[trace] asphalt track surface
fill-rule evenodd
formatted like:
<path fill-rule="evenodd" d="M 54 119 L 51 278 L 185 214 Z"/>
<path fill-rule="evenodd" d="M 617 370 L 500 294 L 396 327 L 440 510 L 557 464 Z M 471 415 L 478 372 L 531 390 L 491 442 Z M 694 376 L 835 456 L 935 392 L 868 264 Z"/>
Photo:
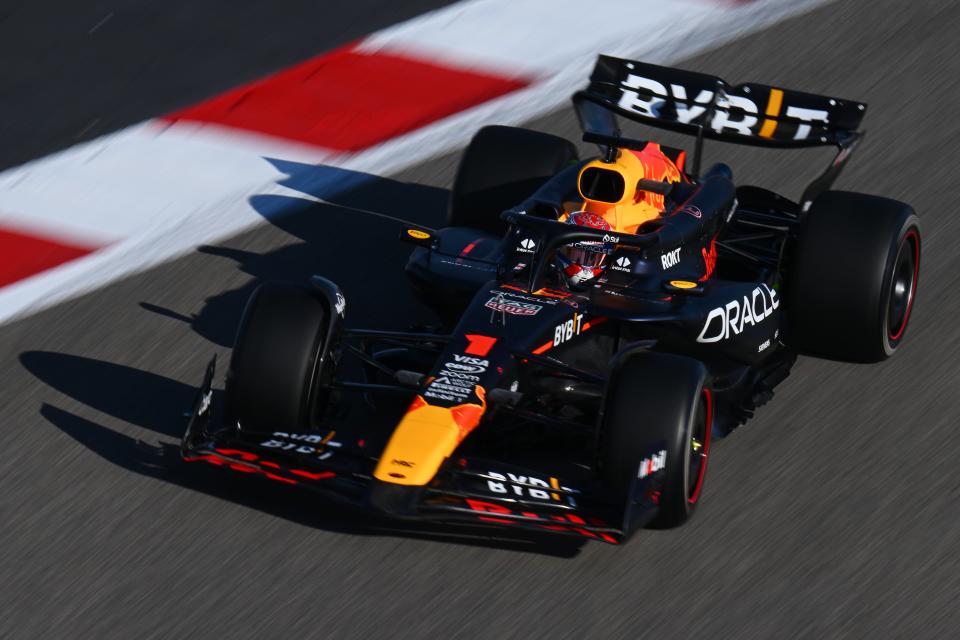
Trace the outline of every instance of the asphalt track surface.
<path fill-rule="evenodd" d="M 464 537 L 451 530 L 399 529 L 358 518 L 272 484 L 177 462 L 172 447 L 209 354 L 226 355 L 244 299 L 259 279 L 300 280 L 317 271 L 342 283 L 352 323 L 386 327 L 423 316 L 406 292 L 399 272 L 408 251 L 392 242 L 397 227 L 348 207 L 368 209 L 438 224 L 456 157 L 443 158 L 341 194 L 341 207 L 253 200 L 255 207 L 290 206 L 295 213 L 238 237 L 0 329 L 5 368 L 0 389 L 5 424 L 0 433 L 0 637 L 392 637 L 911 638 L 953 637 L 960 623 L 956 600 L 960 587 L 960 484 L 953 447 L 958 421 L 955 362 L 960 343 L 955 166 L 960 135 L 960 46 L 955 36 L 960 6 L 950 1 L 844 0 L 683 63 L 691 69 L 868 101 L 869 137 L 838 185 L 910 201 L 920 213 L 925 236 L 920 295 L 905 345 L 893 360 L 873 368 L 802 359 L 771 405 L 714 450 L 701 510 L 679 530 L 641 532 L 623 547 Z M 769 154 L 735 149 L 727 157 L 740 177 L 798 194 L 810 152 Z M 534 122 L 533 127 L 573 135 L 573 118 L 566 111 Z"/>

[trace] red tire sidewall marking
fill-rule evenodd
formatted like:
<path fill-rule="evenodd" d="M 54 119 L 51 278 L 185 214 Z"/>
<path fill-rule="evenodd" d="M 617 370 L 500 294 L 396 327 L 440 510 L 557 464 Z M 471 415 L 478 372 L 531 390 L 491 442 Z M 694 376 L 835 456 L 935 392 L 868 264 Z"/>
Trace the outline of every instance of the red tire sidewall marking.
<path fill-rule="evenodd" d="M 703 449 L 701 455 L 701 464 L 692 494 L 687 500 L 690 505 L 697 504 L 701 493 L 707 467 L 712 428 L 713 408 L 712 392 L 708 388 L 704 388 L 702 392 L 705 400 L 706 408 L 706 425 Z"/>
<path fill-rule="evenodd" d="M 891 334 L 888 329 L 888 339 L 890 343 L 898 341 L 904 333 L 910 318 L 913 304 L 915 299 L 919 275 L 919 265 L 920 261 L 919 248 L 919 235 L 915 228 L 911 228 L 905 235 L 901 244 L 911 242 L 914 254 L 914 272 L 906 311 L 900 327 L 896 334 Z M 889 309 L 885 310 L 889 313 Z"/>

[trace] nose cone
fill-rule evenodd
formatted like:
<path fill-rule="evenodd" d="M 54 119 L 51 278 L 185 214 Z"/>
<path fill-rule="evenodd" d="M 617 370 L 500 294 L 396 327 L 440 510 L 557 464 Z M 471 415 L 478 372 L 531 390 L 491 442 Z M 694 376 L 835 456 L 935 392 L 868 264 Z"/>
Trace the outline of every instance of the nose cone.
<path fill-rule="evenodd" d="M 486 407 L 484 387 L 475 384 L 474 391 L 481 404 L 466 403 L 450 407 L 430 405 L 423 396 L 418 396 L 400 422 L 391 437 L 374 472 L 374 477 L 382 482 L 409 486 L 424 486 L 432 480 L 443 463 L 454 451 L 463 439 L 479 424 Z M 430 385 L 441 383 L 438 378 Z"/>
<path fill-rule="evenodd" d="M 443 461 L 452 454 L 460 439 L 460 430 L 450 409 L 428 405 L 424 405 L 410 411 L 404 416 L 391 437 L 373 475 L 383 482 L 402 485 L 423 486 L 432 480 Z"/>

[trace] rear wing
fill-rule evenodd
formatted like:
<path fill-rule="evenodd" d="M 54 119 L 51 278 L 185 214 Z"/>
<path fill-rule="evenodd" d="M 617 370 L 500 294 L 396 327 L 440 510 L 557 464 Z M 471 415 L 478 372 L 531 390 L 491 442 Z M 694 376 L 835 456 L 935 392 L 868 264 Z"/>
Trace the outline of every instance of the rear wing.
<path fill-rule="evenodd" d="M 622 140 L 615 115 L 656 127 L 697 136 L 697 147 L 694 156 L 694 174 L 698 173 L 703 139 L 774 148 L 798 148 L 833 145 L 839 148 L 839 154 L 828 172 L 832 174 L 825 188 L 832 182 L 852 148 L 862 135 L 859 128 L 867 107 L 864 103 L 750 83 L 733 86 L 715 76 L 600 55 L 586 89 L 575 94 L 573 99 L 588 141 L 615 145 Z"/>

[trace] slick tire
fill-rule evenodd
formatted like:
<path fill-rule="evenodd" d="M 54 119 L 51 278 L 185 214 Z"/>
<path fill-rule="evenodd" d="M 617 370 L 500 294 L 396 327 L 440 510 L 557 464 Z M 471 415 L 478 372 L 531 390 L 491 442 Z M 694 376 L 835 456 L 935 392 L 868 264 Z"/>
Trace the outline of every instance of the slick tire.
<path fill-rule="evenodd" d="M 488 126 L 481 129 L 474 137 L 464 153 L 453 186 L 449 203 L 447 226 L 469 227 L 502 235 L 508 226 L 499 218 L 501 212 L 520 203 L 561 170 L 577 159 L 577 150 L 571 142 L 555 136 L 526 129 L 502 126 Z"/>
<path fill-rule="evenodd" d="M 787 343 L 800 353 L 836 360 L 859 363 L 878 362 L 891 356 L 902 343 L 914 304 L 919 276 L 921 241 L 918 218 L 911 207 L 895 200 L 848 192 L 826 192 L 815 200 L 802 224 L 788 269 L 786 288 Z"/>
<path fill-rule="evenodd" d="M 691 516 L 700 500 L 708 459 L 713 413 L 713 401 L 704 365 L 696 360 L 682 356 L 641 351 L 621 355 L 615 363 L 607 388 L 600 423 L 598 445 L 598 465 L 602 481 L 610 495 L 625 505 L 625 524 L 631 530 L 632 512 L 653 506 L 655 513 L 647 525 L 657 529 L 679 526 Z"/>
<path fill-rule="evenodd" d="M 239 421 L 242 431 L 267 432 L 276 430 L 287 431 L 309 428 L 319 390 L 318 360 L 322 352 L 328 331 L 329 315 L 326 304 L 308 290 L 288 285 L 264 284 L 255 290 L 248 301 L 240 323 L 227 375 L 226 392 L 228 419 Z"/>

